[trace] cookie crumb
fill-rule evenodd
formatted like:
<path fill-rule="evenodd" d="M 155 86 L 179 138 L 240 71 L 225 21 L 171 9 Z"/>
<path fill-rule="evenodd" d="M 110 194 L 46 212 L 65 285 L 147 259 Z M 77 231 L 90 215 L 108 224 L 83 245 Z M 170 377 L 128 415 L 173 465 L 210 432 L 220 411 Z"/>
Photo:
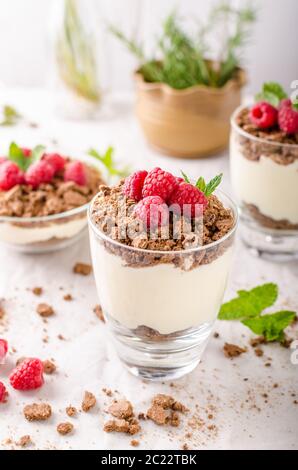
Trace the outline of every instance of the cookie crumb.
<path fill-rule="evenodd" d="M 105 394 L 106 396 L 111 397 L 113 396 L 113 393 L 111 389 L 103 388 L 102 390 Z"/>
<path fill-rule="evenodd" d="M 64 300 L 67 301 L 72 301 L 73 299 L 72 295 L 70 294 L 65 294 L 63 297 Z"/>
<path fill-rule="evenodd" d="M 129 401 L 122 399 L 124 400 L 116 400 L 112 403 L 108 409 L 108 412 L 113 416 L 120 419 L 127 419 L 132 417 L 133 415 L 133 408 L 130 402 Z"/>
<path fill-rule="evenodd" d="M 101 306 L 98 304 L 94 307 L 93 311 L 95 314 L 99 319 L 100 320 L 104 323 L 105 323 L 105 319 L 103 314 Z"/>
<path fill-rule="evenodd" d="M 255 348 L 254 351 L 256 356 L 258 357 L 262 357 L 264 353 L 262 349 L 258 347 L 259 348 Z"/>
<path fill-rule="evenodd" d="M 140 427 L 137 421 L 138 420 L 132 420 L 131 422 L 127 421 L 124 419 L 114 419 L 107 421 L 104 425 L 104 431 L 109 433 L 110 432 L 119 432 L 126 433 L 132 435 L 136 434 L 140 431 Z"/>
<path fill-rule="evenodd" d="M 43 369 L 44 373 L 49 375 L 54 373 L 56 370 L 56 366 L 53 362 L 49 360 L 45 360 L 44 362 L 43 360 Z"/>
<path fill-rule="evenodd" d="M 163 425 L 166 423 L 167 415 L 163 407 L 159 405 L 153 404 L 148 410 L 146 416 L 157 424 L 159 425 Z"/>
<path fill-rule="evenodd" d="M 74 417 L 77 413 L 77 409 L 74 407 L 70 405 L 67 407 L 66 408 L 66 414 L 70 417 Z"/>
<path fill-rule="evenodd" d="M 90 274 L 92 270 L 92 266 L 89 264 L 81 263 L 79 262 L 74 265 L 73 270 L 74 273 L 86 276 Z"/>
<path fill-rule="evenodd" d="M 53 315 L 54 313 L 54 312 L 53 308 L 49 305 L 45 303 L 39 303 L 36 310 L 38 314 L 42 317 L 48 317 Z"/>
<path fill-rule="evenodd" d="M 64 336 L 62 334 L 58 334 L 57 338 L 60 340 L 64 341 L 65 340 L 66 340 Z"/>
<path fill-rule="evenodd" d="M 22 447 L 26 447 L 33 444 L 33 442 L 30 436 L 31 435 L 23 435 L 16 443 L 16 445 Z"/>
<path fill-rule="evenodd" d="M 57 432 L 62 435 L 66 435 L 72 432 L 74 428 L 73 424 L 69 422 L 66 422 L 58 424 L 57 428 Z"/>
<path fill-rule="evenodd" d="M 36 287 L 32 288 L 32 293 L 37 296 L 41 296 L 43 293 L 43 288 L 41 287 Z"/>
<path fill-rule="evenodd" d="M 50 418 L 52 413 L 52 410 L 50 405 L 46 403 L 34 403 L 30 405 L 26 405 L 23 410 L 24 415 L 27 420 L 30 421 L 42 421 L 46 420 Z"/>
<path fill-rule="evenodd" d="M 90 392 L 89 391 L 85 391 L 84 396 L 82 403 L 82 410 L 85 412 L 89 412 L 89 410 L 93 408 L 96 404 L 96 399 L 94 395 Z"/>
<path fill-rule="evenodd" d="M 189 450 L 189 447 L 187 443 L 184 443 L 182 446 L 182 450 Z"/>
<path fill-rule="evenodd" d="M 234 344 L 229 343 L 225 343 L 224 348 L 223 346 L 224 355 L 228 358 L 232 358 L 237 357 L 243 353 L 244 353 L 247 351 L 246 349 Z"/>
<path fill-rule="evenodd" d="M 130 441 L 131 446 L 136 447 L 138 447 L 140 443 L 138 440 L 134 439 Z"/>
<path fill-rule="evenodd" d="M 264 344 L 266 342 L 264 337 L 262 336 L 258 336 L 260 337 L 253 338 L 250 340 L 250 344 L 253 348 L 260 345 L 260 344 Z"/>
<path fill-rule="evenodd" d="M 218 332 L 214 332 L 213 337 L 215 338 L 219 338 L 219 336 L 220 336 Z"/>

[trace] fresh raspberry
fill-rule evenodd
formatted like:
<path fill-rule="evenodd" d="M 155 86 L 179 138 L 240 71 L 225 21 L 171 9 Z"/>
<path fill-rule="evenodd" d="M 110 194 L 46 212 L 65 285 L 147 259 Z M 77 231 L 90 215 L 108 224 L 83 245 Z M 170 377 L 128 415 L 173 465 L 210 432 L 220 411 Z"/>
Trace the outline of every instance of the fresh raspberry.
<path fill-rule="evenodd" d="M 8 350 L 8 344 L 6 340 L 4 339 L 0 339 L 0 364 L 2 363 L 3 365 L 4 361 L 4 360 Z"/>
<path fill-rule="evenodd" d="M 126 178 L 123 187 L 123 192 L 126 196 L 135 200 L 135 201 L 139 201 L 142 197 L 142 191 L 144 183 L 144 181 L 148 173 L 147 171 L 137 171 Z"/>
<path fill-rule="evenodd" d="M 5 386 L 1 381 L 0 384 L 0 403 L 5 403 L 8 396 L 8 393 Z"/>
<path fill-rule="evenodd" d="M 51 153 L 53 154 L 44 154 L 42 158 L 43 161 L 45 161 L 52 166 L 54 170 L 54 174 L 55 174 L 61 170 L 63 170 L 65 166 L 65 159 L 60 155 L 56 153 Z"/>
<path fill-rule="evenodd" d="M 192 218 L 196 215 L 198 210 L 200 209 L 204 210 L 208 204 L 208 200 L 204 193 L 197 188 L 191 184 L 186 182 L 181 182 L 176 190 L 175 190 L 170 199 L 170 205 L 174 204 L 178 204 L 183 211 L 184 208 L 184 215 L 186 210 L 190 209 Z M 190 207 L 182 207 L 185 205 L 190 205 Z M 202 211 L 200 210 L 199 213 Z"/>
<path fill-rule="evenodd" d="M 3 156 L 4 157 L 0 157 L 0 164 L 7 161 L 7 158 Z"/>
<path fill-rule="evenodd" d="M 259 102 L 252 107 L 250 111 L 250 118 L 253 124 L 262 129 L 269 128 L 273 126 L 277 123 L 277 118 L 278 114 L 277 109 L 270 104 L 266 102 Z"/>
<path fill-rule="evenodd" d="M 50 183 L 54 175 L 54 171 L 53 167 L 46 162 L 42 160 L 40 160 L 35 163 L 32 164 L 28 169 L 25 175 L 25 177 L 26 183 L 32 185 L 34 189 L 38 186 L 43 183 Z"/>
<path fill-rule="evenodd" d="M 290 107 L 292 106 L 292 102 L 291 99 L 287 98 L 288 99 L 282 99 L 279 105 L 279 109 L 280 109 L 284 107 Z"/>
<path fill-rule="evenodd" d="M 168 220 L 168 208 L 166 204 L 162 198 L 158 196 L 148 196 L 139 201 L 135 207 L 134 212 L 137 218 L 141 220 L 147 227 L 155 228 L 158 226 L 164 225 Z"/>
<path fill-rule="evenodd" d="M 31 156 L 31 149 L 24 147 L 21 148 L 21 149 L 24 155 L 24 156 L 29 157 Z"/>
<path fill-rule="evenodd" d="M 298 133 L 298 111 L 294 110 L 292 106 L 293 105 L 289 106 L 286 104 L 284 106 L 279 109 L 278 116 L 278 122 L 280 129 L 288 134 Z"/>
<path fill-rule="evenodd" d="M 4 190 L 8 190 L 15 186 L 15 185 L 23 183 L 24 179 L 24 175 L 22 171 L 20 169 L 14 162 L 8 160 L 3 162 L 2 162 L 0 166 L 0 189 Z"/>
<path fill-rule="evenodd" d="M 83 163 L 79 161 L 74 161 L 76 162 L 72 162 L 67 165 L 64 174 L 64 181 L 72 181 L 79 185 L 85 186 L 87 182 L 87 178 L 84 164 Z"/>
<path fill-rule="evenodd" d="M 17 367 L 13 370 L 9 377 L 12 387 L 17 390 L 29 390 L 38 388 L 42 386 L 44 382 L 43 375 L 43 365 L 42 361 L 36 358 L 27 358 Z"/>
<path fill-rule="evenodd" d="M 150 196 L 158 196 L 162 198 L 167 203 L 171 195 L 177 186 L 177 182 L 175 177 L 171 173 L 166 172 L 159 168 L 155 168 L 149 172 L 145 179 L 142 194 L 143 198 Z"/>

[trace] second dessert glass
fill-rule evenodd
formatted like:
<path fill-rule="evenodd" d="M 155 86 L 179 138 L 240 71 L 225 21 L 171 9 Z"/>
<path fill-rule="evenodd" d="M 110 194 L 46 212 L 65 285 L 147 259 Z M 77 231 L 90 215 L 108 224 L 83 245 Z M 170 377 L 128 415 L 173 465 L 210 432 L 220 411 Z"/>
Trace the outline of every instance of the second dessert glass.
<path fill-rule="evenodd" d="M 237 209 L 233 202 L 218 190 L 217 195 L 224 205 L 233 212 L 235 222 L 232 228 L 225 236 L 207 245 L 179 251 L 159 251 L 143 249 L 125 245 L 112 239 L 99 230 L 92 219 L 92 201 L 88 213 L 91 249 L 95 278 L 100 302 L 119 357 L 124 364 L 134 375 L 153 380 L 178 378 L 194 369 L 199 362 L 216 318 L 223 298 L 231 262 L 232 248 L 237 222 Z"/>

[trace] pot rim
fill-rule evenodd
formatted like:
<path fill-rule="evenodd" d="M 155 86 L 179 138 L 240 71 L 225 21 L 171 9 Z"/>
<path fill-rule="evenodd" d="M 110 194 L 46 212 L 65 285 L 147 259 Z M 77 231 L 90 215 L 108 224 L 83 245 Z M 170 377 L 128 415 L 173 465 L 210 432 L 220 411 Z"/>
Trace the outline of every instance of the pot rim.
<path fill-rule="evenodd" d="M 217 88 L 201 84 L 196 85 L 183 89 L 175 89 L 169 85 L 165 83 L 155 82 L 146 82 L 142 74 L 139 69 L 134 72 L 134 77 L 136 82 L 139 89 L 147 91 L 160 90 L 164 93 L 169 95 L 180 96 L 190 95 L 198 92 L 202 92 L 206 94 L 210 94 L 215 96 L 219 96 L 227 94 L 236 86 L 238 88 L 242 88 L 246 83 L 246 73 L 244 69 L 237 67 L 236 76 L 230 79 L 223 87 Z"/>

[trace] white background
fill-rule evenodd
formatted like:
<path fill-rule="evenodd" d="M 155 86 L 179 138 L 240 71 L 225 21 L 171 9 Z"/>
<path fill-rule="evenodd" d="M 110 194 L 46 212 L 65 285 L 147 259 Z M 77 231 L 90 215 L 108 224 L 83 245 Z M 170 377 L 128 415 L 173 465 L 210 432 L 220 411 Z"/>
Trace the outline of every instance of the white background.
<path fill-rule="evenodd" d="M 48 84 L 51 74 L 49 56 L 49 25 L 55 0 L 0 0 L 0 83 L 11 86 L 41 86 Z M 254 0 L 258 10 L 258 22 L 254 28 L 254 32 L 246 52 L 245 63 L 249 71 L 249 81 L 248 91 L 254 93 L 260 88 L 262 82 L 266 80 L 278 80 L 288 89 L 291 81 L 298 78 L 298 56 L 297 51 L 298 35 L 297 31 L 298 5 L 297 0 Z M 106 31 L 106 24 L 110 22 L 122 27 L 127 34 L 137 34 L 139 39 L 145 39 L 150 49 L 154 36 L 158 31 L 161 21 L 173 8 L 177 7 L 180 13 L 190 19 L 203 20 L 214 0 L 94 0 L 99 14 L 97 20 L 99 31 Z M 102 82 L 112 90 L 127 89 L 132 88 L 131 73 L 136 64 L 120 43 L 105 32 L 102 37 L 101 51 L 105 58 L 104 70 L 102 70 Z M 84 5 L 90 4 L 93 0 L 81 0 Z M 244 0 L 233 3 L 244 4 Z"/>

